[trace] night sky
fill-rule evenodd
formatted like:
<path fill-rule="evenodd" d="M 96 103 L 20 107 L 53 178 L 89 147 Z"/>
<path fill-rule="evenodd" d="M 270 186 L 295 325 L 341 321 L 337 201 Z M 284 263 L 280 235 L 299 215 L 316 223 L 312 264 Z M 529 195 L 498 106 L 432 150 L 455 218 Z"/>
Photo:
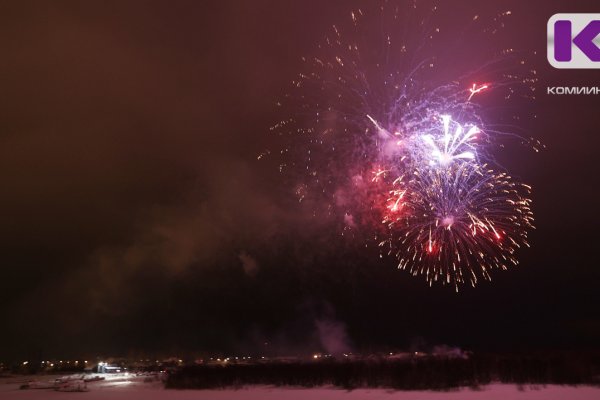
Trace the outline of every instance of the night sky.
<path fill-rule="evenodd" d="M 0 222 L 0 359 L 138 353 L 231 352 L 300 353 L 323 349 L 321 329 L 325 323 L 346 347 L 357 351 L 421 348 L 441 343 L 481 351 L 597 349 L 600 335 L 600 272 L 598 260 L 598 114 L 599 96 L 547 96 L 546 86 L 600 86 L 600 70 L 555 70 L 546 61 L 546 22 L 557 12 L 598 12 L 598 1 L 445 1 L 442 15 L 457 19 L 512 10 L 512 19 L 499 40 L 537 54 L 530 58 L 538 73 L 536 101 L 516 103 L 522 113 L 538 116 L 523 121 L 521 127 L 548 147 L 539 153 L 517 148 L 502 160 L 516 175 L 532 185 L 536 229 L 531 236 L 532 248 L 519 252 L 520 266 L 492 274 L 493 280 L 455 293 L 452 287 L 434 287 L 395 268 L 395 263 L 312 220 L 293 195 L 294 187 L 278 172 L 277 163 L 256 156 L 273 145 L 269 127 L 281 117 L 275 106 L 301 68 L 300 56 L 310 55 L 333 23 L 348 20 L 351 9 L 368 6 L 369 1 L 255 1 L 0 2 Z"/>

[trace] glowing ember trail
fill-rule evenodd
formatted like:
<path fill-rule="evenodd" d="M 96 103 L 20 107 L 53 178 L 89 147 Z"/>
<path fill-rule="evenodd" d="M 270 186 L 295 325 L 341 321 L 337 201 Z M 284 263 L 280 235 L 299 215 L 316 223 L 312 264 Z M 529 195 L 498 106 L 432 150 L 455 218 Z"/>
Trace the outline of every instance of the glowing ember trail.
<path fill-rule="evenodd" d="M 470 93 L 470 95 L 467 100 L 468 101 L 472 100 L 471 99 L 474 95 L 479 93 L 484 90 L 489 88 L 489 84 L 485 84 L 478 86 L 475 83 L 471 86 L 473 87 L 469 89 Z"/>

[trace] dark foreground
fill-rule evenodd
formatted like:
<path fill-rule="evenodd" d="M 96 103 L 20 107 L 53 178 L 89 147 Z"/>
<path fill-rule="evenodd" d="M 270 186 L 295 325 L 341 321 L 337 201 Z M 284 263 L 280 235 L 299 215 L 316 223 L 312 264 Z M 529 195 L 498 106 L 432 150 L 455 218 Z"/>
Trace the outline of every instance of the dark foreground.
<path fill-rule="evenodd" d="M 265 385 L 283 387 L 312 387 L 331 386 L 344 389 L 369 388 L 388 388 L 398 390 L 448 390 L 464 387 L 478 388 L 496 382 L 523 385 L 587 385 L 600 386 L 600 358 L 596 355 L 556 355 L 552 356 L 472 356 L 467 359 L 436 357 L 413 357 L 397 360 L 383 358 L 371 359 L 276 362 L 248 364 L 235 364 L 184 366 L 171 372 L 166 381 L 166 388 L 187 389 L 237 388 L 255 385 Z"/>

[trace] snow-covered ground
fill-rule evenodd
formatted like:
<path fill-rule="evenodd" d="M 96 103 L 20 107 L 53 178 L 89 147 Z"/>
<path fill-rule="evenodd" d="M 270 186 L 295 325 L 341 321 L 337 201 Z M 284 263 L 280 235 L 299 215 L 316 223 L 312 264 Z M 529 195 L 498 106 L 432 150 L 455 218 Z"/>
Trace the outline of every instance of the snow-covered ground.
<path fill-rule="evenodd" d="M 504 384 L 493 384 L 478 390 L 465 389 L 446 392 L 420 391 L 394 391 L 382 389 L 362 389 L 347 391 L 331 388 L 306 389 L 296 388 L 253 387 L 236 390 L 166 390 L 160 381 L 147 376 L 137 376 L 130 374 L 115 374 L 102 381 L 91 382 L 87 383 L 88 392 L 61 392 L 48 389 L 19 389 L 21 385 L 30 381 L 31 377 L 0 378 L 0 399 L 58 400 L 63 399 L 75 400 L 79 399 L 94 400 L 98 399 L 149 400 L 171 399 L 176 400 L 278 400 L 282 399 L 291 400 L 309 399 L 330 400 L 483 400 L 584 400 L 600 399 L 600 387 L 583 386 L 579 387 L 550 385 L 546 386 L 520 386 Z M 52 382 L 58 376 L 35 376 L 37 382 Z"/>

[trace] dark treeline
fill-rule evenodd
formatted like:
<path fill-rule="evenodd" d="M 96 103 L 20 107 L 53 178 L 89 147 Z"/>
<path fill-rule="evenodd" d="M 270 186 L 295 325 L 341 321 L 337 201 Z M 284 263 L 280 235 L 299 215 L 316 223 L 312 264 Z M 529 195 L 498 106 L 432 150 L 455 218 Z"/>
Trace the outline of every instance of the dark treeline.
<path fill-rule="evenodd" d="M 170 373 L 166 382 L 167 388 L 184 389 L 206 389 L 238 387 L 249 385 L 262 385 L 312 387 L 331 385 L 343 389 L 366 388 L 389 388 L 401 390 L 446 390 L 462 387 L 476 388 L 494 382 L 521 384 L 535 384 L 596 385 L 600 384 L 600 355 L 505 356 L 479 355 L 466 359 L 431 357 L 423 357 L 398 360 L 381 359 L 375 360 L 357 360 L 281 363 L 271 363 L 244 365 L 202 365 L 182 367 Z"/>

